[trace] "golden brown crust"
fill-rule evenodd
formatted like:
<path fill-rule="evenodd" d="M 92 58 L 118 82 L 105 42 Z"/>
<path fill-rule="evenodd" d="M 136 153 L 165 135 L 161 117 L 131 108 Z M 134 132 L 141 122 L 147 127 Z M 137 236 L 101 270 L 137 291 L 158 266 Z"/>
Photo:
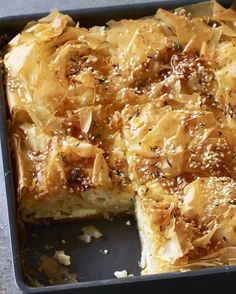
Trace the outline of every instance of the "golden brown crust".
<path fill-rule="evenodd" d="M 136 200 L 136 210 L 139 220 L 139 228 L 143 231 L 145 236 L 144 245 L 152 248 L 152 238 L 157 246 L 146 253 L 158 257 L 152 266 L 148 265 L 148 270 L 161 272 L 166 270 L 165 267 L 169 265 L 174 270 L 197 268 L 226 264 L 229 265 L 233 263 L 234 259 L 236 240 L 236 235 L 234 230 L 236 218 L 235 217 L 236 208 L 235 204 L 236 198 L 236 182 L 230 178 L 226 177 L 214 177 L 204 178 L 202 177 L 195 180 L 181 188 L 176 188 L 175 193 L 171 190 L 162 187 L 162 183 L 154 180 L 141 187 L 139 191 L 139 196 Z M 151 229 L 142 228 L 144 224 Z"/>
<path fill-rule="evenodd" d="M 234 236 L 234 204 L 225 200 L 234 201 L 234 189 L 236 177 L 236 114 L 235 91 L 236 75 L 235 71 L 236 47 L 236 12 L 232 9 L 225 9 L 214 1 L 170 12 L 159 9 L 154 17 L 136 20 L 109 21 L 106 27 L 81 28 L 79 24 L 75 25 L 69 17 L 56 11 L 24 30 L 10 42 L 10 48 L 4 59 L 7 72 L 7 98 L 12 117 L 12 140 L 17 157 L 19 210 L 24 221 L 35 222 L 51 218 L 55 220 L 91 218 L 101 216 L 121 214 L 132 209 L 132 200 L 137 191 L 138 218 L 144 218 L 152 234 L 157 261 L 163 263 L 158 269 L 150 258 L 147 272 L 158 271 L 179 269 L 178 266 L 194 266 L 198 264 L 226 264 L 232 262 L 235 249 Z M 230 223 L 231 235 L 229 243 L 218 238 L 226 220 Z M 224 202 L 225 210 L 213 209 L 216 199 Z M 147 240 L 148 234 L 142 221 L 138 220 Z M 227 198 L 225 193 L 226 186 L 232 195 Z M 211 217 L 204 221 L 204 213 Z"/>

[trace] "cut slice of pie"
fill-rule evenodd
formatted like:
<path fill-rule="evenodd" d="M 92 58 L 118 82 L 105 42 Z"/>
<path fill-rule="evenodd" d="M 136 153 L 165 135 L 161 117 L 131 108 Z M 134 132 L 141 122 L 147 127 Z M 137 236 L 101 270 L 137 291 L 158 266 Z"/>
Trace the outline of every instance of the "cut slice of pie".
<path fill-rule="evenodd" d="M 127 177 L 124 165 L 120 161 L 119 170 L 112 158 L 105 160 L 106 155 L 103 149 L 83 140 L 77 139 L 68 135 L 59 135 L 49 136 L 31 122 L 25 122 L 15 125 L 12 141 L 18 174 L 18 197 L 19 205 L 18 209 L 21 217 L 25 222 L 39 222 L 52 220 L 106 218 L 111 218 L 116 215 L 127 213 L 131 213 L 133 209 L 133 191 L 127 183 Z"/>
<path fill-rule="evenodd" d="M 188 178 L 178 176 L 177 181 L 166 180 L 161 182 L 155 181 L 151 181 L 140 187 L 135 208 L 142 248 L 142 254 L 141 265 L 143 268 L 143 274 L 158 273 L 224 265 L 232 265 L 235 261 L 236 247 L 236 234 L 235 230 L 236 220 L 236 182 L 230 178 L 226 177 L 220 177 L 198 178 L 192 181 Z"/>

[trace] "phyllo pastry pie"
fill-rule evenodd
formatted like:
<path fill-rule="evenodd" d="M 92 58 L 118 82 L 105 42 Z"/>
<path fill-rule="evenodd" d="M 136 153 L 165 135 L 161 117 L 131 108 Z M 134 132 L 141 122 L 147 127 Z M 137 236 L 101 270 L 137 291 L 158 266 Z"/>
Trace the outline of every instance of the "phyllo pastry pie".
<path fill-rule="evenodd" d="M 236 44 L 236 18 L 235 5 L 227 10 L 213 0 L 170 11 L 159 9 L 154 16 L 133 20 L 110 21 L 103 27 L 97 26 L 87 29 L 77 24 L 67 15 L 54 11 L 46 17 L 30 23 L 9 43 L 4 60 L 6 72 L 6 94 L 11 115 L 10 130 L 12 151 L 16 168 L 18 212 L 22 220 L 27 223 L 75 219 L 110 218 L 126 213 L 133 213 L 137 220 L 141 241 L 143 274 L 186 270 L 203 267 L 234 264 L 236 259 L 235 213 L 236 197 Z"/>
<path fill-rule="evenodd" d="M 141 264 L 144 269 L 142 274 L 194 269 L 195 268 L 235 264 L 236 248 L 236 234 L 235 230 L 236 220 L 236 181 L 227 177 L 201 177 L 187 184 L 188 180 L 185 176 L 180 176 L 176 180 L 170 181 L 166 180 L 161 183 L 155 180 L 151 181 L 140 187 L 139 195 L 136 199 L 136 212 L 140 233 L 142 248 L 142 255 Z"/>

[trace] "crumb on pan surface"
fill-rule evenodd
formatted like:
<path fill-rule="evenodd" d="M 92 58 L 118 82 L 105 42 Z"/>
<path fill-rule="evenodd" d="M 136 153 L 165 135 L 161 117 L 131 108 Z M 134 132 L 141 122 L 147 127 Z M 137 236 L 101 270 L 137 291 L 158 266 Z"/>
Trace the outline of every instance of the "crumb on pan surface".
<path fill-rule="evenodd" d="M 44 255 L 43 254 L 40 258 L 39 265 L 39 271 L 47 277 L 48 279 L 49 284 L 53 285 L 56 284 L 73 283 L 77 283 L 77 277 L 75 273 L 71 273 L 68 268 L 68 267 L 61 264 L 59 262 L 56 257 L 51 257 Z"/>
<path fill-rule="evenodd" d="M 83 234 L 78 237 L 78 239 L 79 239 L 84 242 L 86 243 L 90 243 L 92 239 L 93 238 L 98 239 L 104 235 L 98 230 L 98 228 L 92 225 L 89 226 L 86 226 L 81 229 L 83 233 Z"/>
<path fill-rule="evenodd" d="M 85 235 L 86 234 L 87 234 L 96 239 L 100 238 L 103 235 L 96 226 L 90 225 L 91 226 L 86 226 L 81 229 Z"/>
<path fill-rule="evenodd" d="M 129 220 L 127 220 L 126 223 L 127 226 L 131 226 L 131 221 Z"/>
<path fill-rule="evenodd" d="M 98 251 L 105 255 L 109 254 L 111 252 L 107 249 L 102 249 L 104 250 L 100 250 Z"/>
<path fill-rule="evenodd" d="M 120 271 L 115 271 L 114 273 L 115 277 L 120 278 L 128 277 L 128 273 L 127 270 L 124 270 Z"/>
<path fill-rule="evenodd" d="M 71 264 L 70 260 L 70 256 L 65 254 L 63 250 L 57 250 L 59 251 L 55 251 L 54 257 L 58 260 L 59 263 L 63 265 L 68 266 Z"/>
<path fill-rule="evenodd" d="M 49 219 L 57 221 L 61 220 L 98 218 L 109 219 L 127 213 L 134 214 L 137 220 L 142 248 L 141 265 L 145 274 L 187 270 L 198 268 L 236 264 L 236 90 L 236 17 L 235 6 L 226 9 L 213 0 L 170 11 L 159 9 L 153 17 L 131 20 L 110 21 L 103 27 L 82 28 L 69 17 L 55 10 L 48 16 L 28 26 L 10 42 L 4 59 L 7 101 L 12 118 L 10 127 L 11 147 L 14 156 L 18 180 L 17 194 L 19 215 L 25 223 L 37 223 Z M 82 228 L 83 234 L 77 238 L 87 243 L 103 235 L 93 226 Z M 61 252 L 56 255 L 65 265 L 71 261 Z M 115 272 L 117 276 L 128 275 L 126 270 Z M 130 221 L 126 221 L 126 225 L 131 225 Z"/>

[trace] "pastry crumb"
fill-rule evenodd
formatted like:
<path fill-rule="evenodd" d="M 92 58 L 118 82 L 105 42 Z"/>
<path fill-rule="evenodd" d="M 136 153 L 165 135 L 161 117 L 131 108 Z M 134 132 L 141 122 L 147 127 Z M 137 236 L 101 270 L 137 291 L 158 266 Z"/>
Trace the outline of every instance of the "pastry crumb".
<path fill-rule="evenodd" d="M 103 234 L 98 230 L 98 228 L 92 225 L 90 226 L 86 226 L 82 228 L 83 233 L 86 234 L 90 235 L 90 236 L 95 238 L 96 239 L 100 238 Z"/>
<path fill-rule="evenodd" d="M 115 277 L 120 278 L 128 277 L 128 272 L 125 270 L 121 270 L 123 271 L 115 271 L 114 273 Z"/>
<path fill-rule="evenodd" d="M 131 226 L 131 221 L 129 220 L 127 220 L 126 223 L 127 226 Z"/>
<path fill-rule="evenodd" d="M 58 250 L 60 251 L 55 251 L 55 255 L 54 256 L 58 261 L 59 263 L 63 265 L 68 266 L 71 264 L 70 260 L 70 256 L 65 254 L 63 250 Z"/>
<path fill-rule="evenodd" d="M 63 265 L 59 263 L 58 259 L 54 257 L 50 257 L 45 255 L 41 255 L 39 262 L 39 269 L 40 273 L 44 274 L 48 279 L 48 283 L 52 285 L 60 284 L 65 283 L 76 283 L 78 282 L 76 273 L 71 273 L 68 268 Z"/>
<path fill-rule="evenodd" d="M 84 234 L 78 237 L 80 240 L 86 243 L 90 243 L 92 239 L 93 236 L 96 239 L 100 238 L 103 234 L 98 230 L 98 228 L 92 225 L 90 226 L 86 226 L 81 229 L 82 230 Z"/>
<path fill-rule="evenodd" d="M 105 249 L 104 250 L 100 250 L 98 251 L 105 255 L 108 254 L 109 254 L 109 250 Z"/>

